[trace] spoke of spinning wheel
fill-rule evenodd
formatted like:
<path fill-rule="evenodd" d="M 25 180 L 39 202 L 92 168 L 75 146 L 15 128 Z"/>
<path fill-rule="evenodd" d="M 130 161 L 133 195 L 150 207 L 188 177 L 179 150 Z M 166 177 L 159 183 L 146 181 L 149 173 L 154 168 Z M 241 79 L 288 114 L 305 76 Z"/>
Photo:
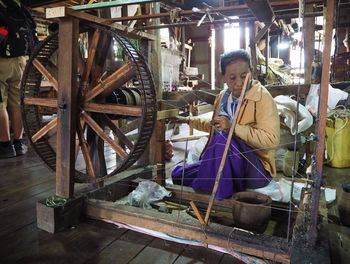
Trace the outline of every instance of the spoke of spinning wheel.
<path fill-rule="evenodd" d="M 112 121 L 107 115 L 102 115 L 101 118 L 104 123 L 109 127 L 122 143 L 124 143 L 130 150 L 132 149 L 134 145 L 133 144 L 121 131 Z"/>
<path fill-rule="evenodd" d="M 142 108 L 137 106 L 128 106 L 124 105 L 108 104 L 88 103 L 85 103 L 84 105 L 84 109 L 85 111 L 101 113 L 112 114 L 128 116 L 142 117 Z"/>
<path fill-rule="evenodd" d="M 45 98 L 40 98 L 30 97 L 26 97 L 28 98 L 24 98 L 24 103 L 27 105 L 43 106 L 46 107 L 57 108 L 57 99 Z"/>
<path fill-rule="evenodd" d="M 97 46 L 100 38 L 101 32 L 101 31 L 97 29 L 94 33 L 92 39 L 88 52 L 88 58 L 84 70 L 82 78 L 82 82 L 85 83 L 87 82 L 92 68 L 95 57 Z"/>
<path fill-rule="evenodd" d="M 34 58 L 33 62 L 32 62 L 36 69 L 48 80 L 56 91 L 58 91 L 58 82 L 44 66 L 44 65 L 41 64 L 39 60 L 35 59 Z"/>
<path fill-rule="evenodd" d="M 57 127 L 57 117 L 56 117 L 53 119 L 32 136 L 32 140 L 34 143 L 41 139 L 44 136 L 50 131 L 55 128 Z"/>
<path fill-rule="evenodd" d="M 80 143 L 79 138 L 78 131 L 76 134 L 76 138 L 75 153 L 75 159 L 77 159 L 79 152 L 80 146 L 79 141 Z M 82 131 L 86 130 L 85 129 L 85 123 L 84 121 L 80 119 L 80 122 L 82 129 L 83 127 Z M 78 140 L 78 144 L 77 142 Z"/>
<path fill-rule="evenodd" d="M 85 102 L 89 101 L 100 95 L 104 97 L 108 95 L 114 91 L 119 88 L 125 83 L 130 80 L 134 75 L 134 70 L 133 66 L 131 62 L 127 62 L 129 63 L 125 64 L 116 71 L 96 85 L 93 89 L 88 92 L 85 97 Z"/>
<path fill-rule="evenodd" d="M 139 128 L 140 122 L 141 121 L 137 119 L 135 120 L 134 120 L 128 123 L 124 126 L 121 128 L 120 129 L 123 134 L 126 134 L 134 130 Z"/>
<path fill-rule="evenodd" d="M 114 142 L 96 122 L 90 117 L 87 113 L 83 112 L 82 115 L 83 120 L 94 130 L 96 134 L 111 146 L 112 148 L 120 157 L 125 158 L 126 158 L 128 154 L 118 145 Z"/>
<path fill-rule="evenodd" d="M 80 145 L 79 142 L 80 142 L 79 140 L 78 133 L 76 133 L 75 142 L 75 159 L 76 161 L 79 154 Z"/>
<path fill-rule="evenodd" d="M 87 174 L 91 177 L 95 177 L 95 174 L 92 161 L 90 156 L 87 142 L 86 142 L 83 134 L 83 130 L 80 122 L 78 122 L 77 127 L 77 131 L 78 137 L 82 152 L 86 165 Z"/>

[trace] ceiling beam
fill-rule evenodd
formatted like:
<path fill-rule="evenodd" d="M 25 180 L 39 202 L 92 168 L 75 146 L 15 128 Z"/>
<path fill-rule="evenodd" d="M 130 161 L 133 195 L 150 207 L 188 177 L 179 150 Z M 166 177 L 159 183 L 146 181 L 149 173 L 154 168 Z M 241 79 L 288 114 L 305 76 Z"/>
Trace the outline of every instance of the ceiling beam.
<path fill-rule="evenodd" d="M 246 3 L 254 15 L 257 19 L 257 20 L 261 22 L 270 23 L 274 21 L 275 17 L 274 11 L 273 11 L 271 6 L 268 0 L 247 0 Z"/>
<path fill-rule="evenodd" d="M 137 4 L 141 4 L 155 2 L 160 2 L 156 0 L 114 0 L 116 1 L 104 2 L 100 2 L 91 4 L 79 5 L 74 6 L 70 7 L 72 9 L 76 11 L 80 11 L 94 9 L 107 8 L 125 5 Z"/>

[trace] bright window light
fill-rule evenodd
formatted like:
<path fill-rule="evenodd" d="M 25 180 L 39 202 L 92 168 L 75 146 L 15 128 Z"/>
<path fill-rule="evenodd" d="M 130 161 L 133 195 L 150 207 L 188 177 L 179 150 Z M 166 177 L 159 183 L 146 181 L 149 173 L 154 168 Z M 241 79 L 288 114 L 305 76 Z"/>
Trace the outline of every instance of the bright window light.
<path fill-rule="evenodd" d="M 234 23 L 224 28 L 224 51 L 227 52 L 233 50 L 239 49 L 240 47 L 240 32 L 238 23 Z"/>
<path fill-rule="evenodd" d="M 289 42 L 282 42 L 278 44 L 278 49 L 283 50 L 289 48 L 290 46 Z"/>

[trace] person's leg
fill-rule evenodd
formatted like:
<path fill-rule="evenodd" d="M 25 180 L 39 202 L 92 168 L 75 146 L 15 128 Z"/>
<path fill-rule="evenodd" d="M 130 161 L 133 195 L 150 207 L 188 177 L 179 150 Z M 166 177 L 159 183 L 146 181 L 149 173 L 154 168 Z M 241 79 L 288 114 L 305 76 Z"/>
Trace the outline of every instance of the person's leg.
<path fill-rule="evenodd" d="M 202 155 L 201 164 L 199 168 L 198 174 L 197 178 L 193 182 L 192 186 L 195 190 L 199 190 L 211 193 L 213 189 L 215 182 L 216 177 L 218 172 L 225 147 L 227 134 L 217 134 L 211 139 L 210 143 Z M 233 193 L 234 188 L 233 183 L 233 179 L 234 175 L 239 178 L 239 174 L 243 169 L 242 162 L 240 159 L 240 157 L 235 150 L 231 150 L 238 155 L 228 155 L 224 165 L 221 177 L 216 195 L 216 199 L 220 200 L 231 197 Z M 239 189 L 239 186 L 236 186 L 236 189 Z M 233 167 L 232 164 L 236 164 Z"/>
<path fill-rule="evenodd" d="M 10 140 L 9 118 L 7 110 L 8 92 L 8 88 L 7 79 L 11 74 L 11 70 L 8 64 L 8 60 L 0 57 L 0 158 L 10 158 L 16 155 L 14 148 Z"/>
<path fill-rule="evenodd" d="M 266 186 L 270 181 L 271 177 L 265 170 L 261 162 L 257 157 L 253 149 L 251 148 L 244 142 L 238 138 L 233 137 L 231 141 L 231 145 L 224 165 L 221 178 L 217 192 L 216 199 L 220 200 L 231 197 L 234 193 L 243 191 L 247 188 Z M 192 188 L 208 192 L 212 192 L 223 155 L 227 139 L 227 133 L 215 135 L 209 145 L 203 154 L 197 177 L 193 182 Z"/>
<path fill-rule="evenodd" d="M 9 120 L 9 118 L 8 113 L 6 109 L 0 109 L 0 142 L 6 142 L 10 141 Z"/>
<path fill-rule="evenodd" d="M 11 70 L 9 70 L 8 63 L 7 59 L 3 58 L 0 58 L 0 142 L 5 142 L 10 141 L 9 120 L 9 118 L 7 110 L 8 90 L 8 86 L 7 81 L 8 77 L 11 73 Z"/>
<path fill-rule="evenodd" d="M 22 141 L 23 131 L 23 126 L 20 105 L 20 84 L 23 73 L 25 67 L 26 59 L 22 56 L 23 57 L 14 58 L 13 65 L 14 73 L 11 79 L 8 81 L 9 85 L 8 109 L 12 129 L 14 133 L 14 140 L 13 142 L 17 155 L 22 155 L 27 152 L 27 148 Z"/>
<path fill-rule="evenodd" d="M 23 126 L 21 112 L 20 105 L 13 107 L 10 109 L 9 110 L 9 118 L 11 121 L 11 125 L 14 135 L 14 139 L 22 139 L 23 135 Z"/>

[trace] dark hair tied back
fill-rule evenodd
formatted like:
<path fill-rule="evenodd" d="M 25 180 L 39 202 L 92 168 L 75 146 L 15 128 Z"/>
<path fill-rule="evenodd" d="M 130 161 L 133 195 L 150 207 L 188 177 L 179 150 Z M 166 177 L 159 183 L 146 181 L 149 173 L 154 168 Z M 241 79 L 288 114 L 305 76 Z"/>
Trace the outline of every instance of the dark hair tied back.
<path fill-rule="evenodd" d="M 221 56 L 220 65 L 221 69 L 221 73 L 224 75 L 226 71 L 226 67 L 231 63 L 234 61 L 238 60 L 242 60 L 248 63 L 250 70 L 252 69 L 251 64 L 250 57 L 249 53 L 245 50 L 241 49 L 237 50 L 236 50 L 225 53 L 222 55 Z"/>

